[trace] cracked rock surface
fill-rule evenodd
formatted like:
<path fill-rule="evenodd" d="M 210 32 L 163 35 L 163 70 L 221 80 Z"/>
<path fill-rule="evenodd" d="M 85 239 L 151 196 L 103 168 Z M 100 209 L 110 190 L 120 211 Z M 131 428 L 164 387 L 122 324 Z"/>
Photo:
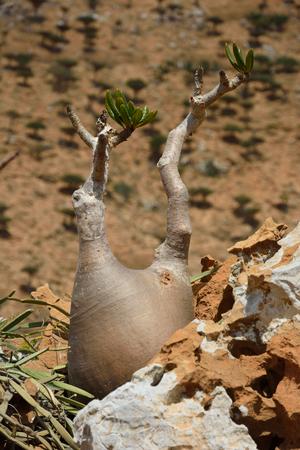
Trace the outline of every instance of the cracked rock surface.
<path fill-rule="evenodd" d="M 260 229 L 246 241 L 239 242 L 229 250 L 233 255 L 210 276 L 194 284 L 195 313 L 196 319 L 187 326 L 173 334 L 149 364 L 134 374 L 131 381 L 122 386 L 101 400 L 94 400 L 79 413 L 75 420 L 75 435 L 83 450 L 153 449 L 170 450 L 200 449 L 205 450 L 276 450 L 290 450 L 300 448 L 300 224 L 286 236 L 286 227 L 267 219 Z M 213 261 L 206 257 L 205 262 L 213 265 Z"/>

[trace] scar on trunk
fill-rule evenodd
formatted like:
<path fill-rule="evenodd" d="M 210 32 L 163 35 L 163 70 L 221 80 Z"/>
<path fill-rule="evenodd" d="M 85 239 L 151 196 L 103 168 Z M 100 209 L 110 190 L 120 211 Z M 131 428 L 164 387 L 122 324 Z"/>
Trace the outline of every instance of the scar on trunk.
<path fill-rule="evenodd" d="M 172 277 L 170 272 L 169 271 L 165 271 L 160 274 L 160 283 L 166 285 L 170 285 L 172 281 Z"/>

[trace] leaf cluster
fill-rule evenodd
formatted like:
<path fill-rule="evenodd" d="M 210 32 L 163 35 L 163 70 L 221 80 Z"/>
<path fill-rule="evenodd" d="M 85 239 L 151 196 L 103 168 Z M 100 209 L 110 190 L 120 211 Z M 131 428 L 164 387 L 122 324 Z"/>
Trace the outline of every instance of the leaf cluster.
<path fill-rule="evenodd" d="M 105 97 L 105 106 L 108 113 L 111 118 L 125 129 L 135 129 L 143 126 L 154 121 L 157 115 L 157 111 L 150 111 L 148 107 L 146 106 L 143 108 L 136 107 L 132 101 L 126 99 L 124 93 L 119 90 L 113 91 L 107 91 Z"/>
<path fill-rule="evenodd" d="M 232 66 L 239 72 L 244 74 L 248 74 L 252 71 L 254 63 L 254 54 L 253 49 L 250 49 L 247 54 L 245 59 L 242 52 L 240 48 L 234 43 L 232 45 L 232 52 L 229 44 L 225 42 L 225 52 L 228 59 Z"/>
<path fill-rule="evenodd" d="M 59 342 L 64 343 L 67 336 L 69 324 L 69 313 L 56 303 L 51 303 L 44 300 L 26 299 L 22 300 L 14 297 L 14 292 L 0 300 L 0 306 L 6 302 L 15 302 L 24 305 L 45 306 L 49 311 L 49 319 L 42 321 L 29 321 L 33 309 L 27 309 L 11 318 L 0 320 L 0 447 L 3 443 L 5 447 L 9 443 L 14 447 L 29 450 L 39 449 L 50 450 L 79 449 L 73 438 L 73 430 L 72 419 L 83 406 L 82 397 L 88 400 L 94 398 L 91 394 L 68 383 L 66 379 L 66 365 L 60 365 L 48 370 L 38 362 L 41 355 L 56 351 L 62 354 L 68 347 L 54 348 L 41 345 L 42 340 L 50 335 L 48 330 L 52 329 L 52 336 L 62 337 Z M 58 313 L 62 318 L 58 320 Z"/>

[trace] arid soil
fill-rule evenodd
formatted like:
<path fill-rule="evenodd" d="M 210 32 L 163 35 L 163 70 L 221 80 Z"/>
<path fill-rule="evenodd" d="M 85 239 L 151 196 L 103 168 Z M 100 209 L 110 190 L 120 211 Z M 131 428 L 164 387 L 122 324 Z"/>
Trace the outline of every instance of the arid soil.
<path fill-rule="evenodd" d="M 253 46 L 258 57 L 252 79 L 247 86 L 228 96 L 210 109 L 200 131 L 185 144 L 181 167 L 182 175 L 191 192 L 191 214 L 193 229 L 190 256 L 191 273 L 200 272 L 200 258 L 208 253 L 221 260 L 225 257 L 227 247 L 251 234 L 268 215 L 293 227 L 300 218 L 298 176 L 300 167 L 298 117 L 300 92 L 299 87 L 299 23 L 300 1 L 213 0 L 159 1 L 153 0 L 45 1 L 35 13 L 31 2 L 22 0 L 11 2 L 1 0 L 0 5 L 1 59 L 0 159 L 19 148 L 21 155 L 2 171 L 0 217 L 0 296 L 14 289 L 23 296 L 33 288 L 46 282 L 60 295 L 71 294 L 77 255 L 77 237 L 71 209 L 71 192 L 89 172 L 90 153 L 73 133 L 64 111 L 66 103 L 71 102 L 76 108 L 84 124 L 92 131 L 98 114 L 103 108 L 104 95 L 107 88 L 117 86 L 137 101 L 159 111 L 158 120 L 154 125 L 140 129 L 112 155 L 107 200 L 107 228 L 112 247 L 121 261 L 132 267 L 145 267 L 150 263 L 154 249 L 165 236 L 166 200 L 155 164 L 161 151 L 160 146 L 169 130 L 177 124 L 188 110 L 188 100 L 193 88 L 191 73 L 201 63 L 205 69 L 205 90 L 218 82 L 218 71 L 221 67 L 233 74 L 224 54 L 224 41 L 235 41 L 244 49 Z M 135 93 L 126 83 L 131 79 L 144 80 L 144 87 Z M 254 24 L 253 12 L 260 14 Z M 258 20 L 267 20 L 261 27 Z"/>

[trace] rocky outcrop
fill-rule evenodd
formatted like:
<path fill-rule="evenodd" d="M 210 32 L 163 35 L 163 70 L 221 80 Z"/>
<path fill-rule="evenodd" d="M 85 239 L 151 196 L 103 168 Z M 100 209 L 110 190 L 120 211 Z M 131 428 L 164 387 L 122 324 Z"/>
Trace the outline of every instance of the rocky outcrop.
<path fill-rule="evenodd" d="M 235 255 L 218 268 L 214 275 L 194 286 L 196 319 L 185 328 L 177 331 L 165 344 L 158 355 L 147 366 L 134 374 L 131 381 L 110 394 L 102 400 L 94 400 L 75 418 L 75 435 L 82 449 L 117 450 L 153 449 L 250 450 L 257 448 L 263 450 L 290 450 L 300 448 L 300 224 L 284 238 L 285 226 L 276 224 L 269 218 L 261 228 L 252 237 L 235 245 L 229 251 Z"/>

